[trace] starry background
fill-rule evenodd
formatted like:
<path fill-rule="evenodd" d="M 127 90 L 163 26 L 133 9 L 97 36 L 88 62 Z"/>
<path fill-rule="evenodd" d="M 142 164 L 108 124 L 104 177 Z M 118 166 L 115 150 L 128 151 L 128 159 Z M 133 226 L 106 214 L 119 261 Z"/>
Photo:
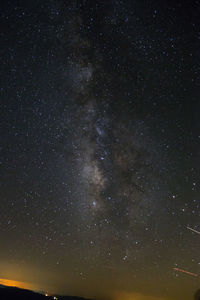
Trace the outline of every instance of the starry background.
<path fill-rule="evenodd" d="M 175 272 L 172 267 L 179 267 L 200 275 L 200 236 L 188 230 L 187 226 L 200 231 L 199 167 L 200 135 L 199 106 L 200 44 L 200 1 L 118 0 L 104 1 L 25 0 L 1 1 L 1 133 L 2 137 L 1 158 L 0 243 L 0 278 L 33 283 L 39 290 L 103 299 L 189 300 L 200 285 L 199 278 Z"/>

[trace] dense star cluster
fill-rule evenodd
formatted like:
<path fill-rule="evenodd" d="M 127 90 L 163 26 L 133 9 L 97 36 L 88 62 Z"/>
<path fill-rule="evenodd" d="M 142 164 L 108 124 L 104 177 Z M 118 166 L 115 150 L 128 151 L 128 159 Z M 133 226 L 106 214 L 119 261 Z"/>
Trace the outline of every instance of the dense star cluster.
<path fill-rule="evenodd" d="M 145 1 L 119 0 L 105 1 L 24 0 L 20 1 L 2 1 L 1 6 L 1 66 L 2 70 L 1 93 L 2 104 L 1 115 L 2 122 L 0 228 L 0 278 L 33 283 L 37 289 L 57 293 L 105 299 L 189 300 L 200 286 L 200 257 L 199 253 L 200 239 L 200 193 L 199 177 L 200 123 L 199 119 L 200 103 L 198 97 L 199 92 L 200 2 L 196 1 Z M 174 267 L 199 275 L 194 278 L 188 274 L 179 272 Z"/>

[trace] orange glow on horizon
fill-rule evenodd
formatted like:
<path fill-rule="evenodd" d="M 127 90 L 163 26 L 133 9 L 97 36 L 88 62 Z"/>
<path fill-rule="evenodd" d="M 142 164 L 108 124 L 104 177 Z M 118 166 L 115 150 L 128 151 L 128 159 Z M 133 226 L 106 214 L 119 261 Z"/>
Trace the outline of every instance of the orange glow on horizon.
<path fill-rule="evenodd" d="M 172 299 L 160 297 L 148 295 L 145 295 L 141 293 L 133 292 L 119 292 L 115 294 L 113 298 L 115 300 L 122 300 L 120 299 L 127 300 L 172 300 Z"/>
<path fill-rule="evenodd" d="M 0 284 L 11 287 L 16 287 L 24 289 L 29 289 L 29 290 L 33 289 L 34 285 L 33 287 L 33 284 L 25 282 L 13 280 L 2 278 L 0 278 Z"/>

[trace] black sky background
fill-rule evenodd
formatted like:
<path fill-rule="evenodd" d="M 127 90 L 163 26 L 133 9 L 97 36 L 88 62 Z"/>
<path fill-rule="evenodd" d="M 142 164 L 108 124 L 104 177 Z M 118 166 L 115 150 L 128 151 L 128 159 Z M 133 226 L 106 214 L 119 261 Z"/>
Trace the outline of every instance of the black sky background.
<path fill-rule="evenodd" d="M 200 203 L 199 196 L 199 158 L 200 122 L 199 79 L 200 1 L 51 1 L 1 1 L 1 119 L 2 125 L 1 172 L 2 176 L 0 210 L 0 277 L 34 283 L 40 288 L 56 292 L 90 297 L 119 299 L 128 297 L 146 299 L 190 299 L 199 285 L 199 279 L 173 271 L 174 266 L 199 274 L 199 235 L 188 230 L 187 226 L 199 230 Z"/>

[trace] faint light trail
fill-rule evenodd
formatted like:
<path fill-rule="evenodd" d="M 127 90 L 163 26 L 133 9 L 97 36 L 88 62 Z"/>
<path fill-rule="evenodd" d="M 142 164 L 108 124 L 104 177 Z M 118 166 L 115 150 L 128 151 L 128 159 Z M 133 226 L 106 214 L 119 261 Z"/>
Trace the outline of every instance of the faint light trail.
<path fill-rule="evenodd" d="M 173 268 L 174 270 L 180 272 L 185 273 L 192 276 L 197 277 L 199 277 L 199 275 L 194 273 L 192 273 L 188 271 L 178 268 Z"/>
<path fill-rule="evenodd" d="M 200 232 L 187 226 L 187 230 L 188 229 L 198 234 L 200 234 Z"/>

